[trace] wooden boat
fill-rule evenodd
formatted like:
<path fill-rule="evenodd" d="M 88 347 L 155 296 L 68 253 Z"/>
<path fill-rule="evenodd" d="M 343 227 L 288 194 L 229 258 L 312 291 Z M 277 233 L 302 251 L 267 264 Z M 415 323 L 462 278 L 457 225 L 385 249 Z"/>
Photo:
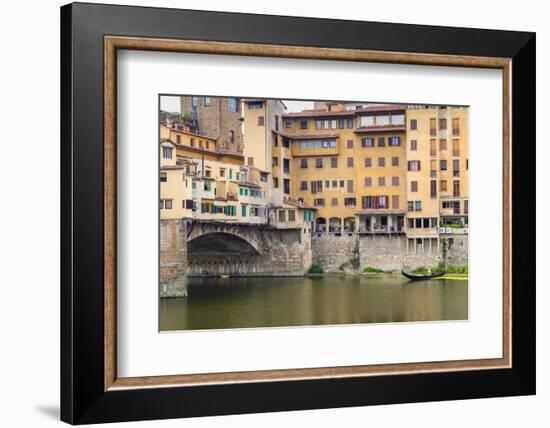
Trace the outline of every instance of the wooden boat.
<path fill-rule="evenodd" d="M 426 280 L 443 276 L 446 272 L 444 271 L 435 273 L 427 274 L 415 274 L 407 272 L 403 270 L 400 272 L 406 277 L 411 280 L 415 281 L 416 280 Z"/>
<path fill-rule="evenodd" d="M 220 276 L 222 279 L 226 279 L 230 278 L 230 275 L 224 274 L 220 274 Z"/>

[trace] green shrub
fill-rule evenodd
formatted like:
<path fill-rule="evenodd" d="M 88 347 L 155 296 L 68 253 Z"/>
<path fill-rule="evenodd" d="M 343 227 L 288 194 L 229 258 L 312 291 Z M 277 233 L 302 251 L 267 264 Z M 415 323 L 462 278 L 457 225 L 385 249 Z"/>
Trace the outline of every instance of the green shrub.
<path fill-rule="evenodd" d="M 309 269 L 307 273 L 312 274 L 323 274 L 324 272 L 324 270 L 320 264 L 314 263 L 313 263 Z"/>
<path fill-rule="evenodd" d="M 363 270 L 364 273 L 383 273 L 384 271 L 380 269 L 369 266 L 366 266 Z"/>

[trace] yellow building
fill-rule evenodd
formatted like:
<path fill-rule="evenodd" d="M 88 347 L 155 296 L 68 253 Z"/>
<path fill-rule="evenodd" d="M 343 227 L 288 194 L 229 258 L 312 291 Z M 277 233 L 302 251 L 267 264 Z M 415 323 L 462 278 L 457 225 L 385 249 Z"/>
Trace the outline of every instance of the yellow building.
<path fill-rule="evenodd" d="M 439 245 L 438 237 L 442 233 L 467 233 L 468 215 L 468 109 L 456 107 L 410 106 L 407 110 L 407 195 L 408 199 L 407 228 L 407 237 L 416 238 L 412 244 L 416 245 Z"/>
<path fill-rule="evenodd" d="M 281 147 L 291 146 L 293 174 L 289 191 L 292 197 L 304 201 L 317 207 L 316 231 L 328 232 L 393 233 L 403 232 L 405 206 L 403 169 L 405 152 L 403 147 L 405 131 L 404 118 L 405 110 L 403 106 L 371 106 L 353 110 L 347 109 L 341 104 L 332 104 L 330 110 L 315 110 L 285 114 L 284 119 L 284 134 Z"/>
<path fill-rule="evenodd" d="M 269 225 L 280 228 L 299 228 L 327 233 L 391 234 L 407 234 L 409 248 L 438 248 L 440 235 L 468 233 L 468 109 L 459 107 L 380 105 L 352 103 L 327 103 L 323 109 L 286 113 L 284 103 L 276 100 L 244 99 L 243 104 L 243 155 L 216 151 L 216 139 L 193 133 L 186 126 L 161 125 L 161 218 L 187 218 Z"/>

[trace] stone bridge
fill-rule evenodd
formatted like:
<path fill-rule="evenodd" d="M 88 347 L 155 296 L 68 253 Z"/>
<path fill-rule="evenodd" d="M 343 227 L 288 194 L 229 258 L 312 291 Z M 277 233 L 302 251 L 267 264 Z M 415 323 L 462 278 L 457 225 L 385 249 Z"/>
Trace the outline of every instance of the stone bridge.
<path fill-rule="evenodd" d="M 184 296 L 187 292 L 187 277 L 192 276 L 218 276 L 224 274 L 235 276 L 290 276 L 303 275 L 311 265 L 311 235 L 299 229 L 275 229 L 265 225 L 241 224 L 217 222 L 178 220 L 161 220 L 160 227 L 160 287 L 161 297 Z"/>

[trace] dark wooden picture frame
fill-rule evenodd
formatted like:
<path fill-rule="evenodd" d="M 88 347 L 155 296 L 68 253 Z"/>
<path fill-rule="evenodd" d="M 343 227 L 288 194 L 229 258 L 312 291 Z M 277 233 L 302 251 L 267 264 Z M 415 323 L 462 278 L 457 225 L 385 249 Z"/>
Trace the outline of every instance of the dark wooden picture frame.
<path fill-rule="evenodd" d="M 61 7 L 61 117 L 62 143 L 61 270 L 61 419 L 74 424 L 273 411 L 535 394 L 535 35 L 531 33 L 272 16 L 87 4 L 74 4 Z M 124 49 L 316 59 L 476 67 L 501 69 L 503 74 L 503 225 L 503 355 L 502 359 L 359 366 L 139 378 L 116 378 L 116 50 Z"/>

